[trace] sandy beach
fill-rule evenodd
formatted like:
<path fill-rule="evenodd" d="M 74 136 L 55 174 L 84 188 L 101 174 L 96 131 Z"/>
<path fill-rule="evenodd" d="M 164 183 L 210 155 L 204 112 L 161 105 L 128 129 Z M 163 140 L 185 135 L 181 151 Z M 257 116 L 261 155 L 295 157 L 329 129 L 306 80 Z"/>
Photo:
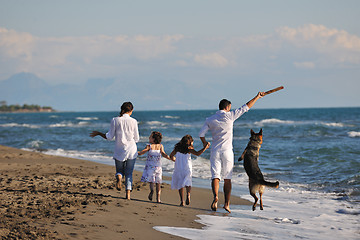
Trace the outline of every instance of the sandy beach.
<path fill-rule="evenodd" d="M 168 184 L 162 184 L 161 204 L 150 202 L 147 198 L 149 191 L 148 184 L 140 182 L 141 172 L 134 172 L 134 189 L 131 196 L 132 200 L 126 200 L 124 190 L 119 192 L 115 188 L 114 167 L 89 161 L 47 155 L 36 152 L 25 151 L 0 145 L 0 217 L 0 238 L 5 239 L 112 239 L 183 239 L 154 230 L 153 226 L 174 226 L 181 227 L 202 228 L 201 224 L 196 222 L 197 214 L 226 214 L 210 212 L 210 206 L 212 194 L 210 189 L 193 188 L 190 206 L 180 207 L 178 191 L 172 190 Z M 230 204 L 249 205 L 249 201 L 233 196 Z M 223 202 L 221 197 L 220 206 Z"/>

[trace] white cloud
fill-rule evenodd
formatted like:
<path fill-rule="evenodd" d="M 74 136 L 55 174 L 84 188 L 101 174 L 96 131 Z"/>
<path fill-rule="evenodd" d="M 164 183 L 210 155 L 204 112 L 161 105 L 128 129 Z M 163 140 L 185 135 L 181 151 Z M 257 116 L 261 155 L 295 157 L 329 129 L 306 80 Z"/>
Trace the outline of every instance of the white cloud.
<path fill-rule="evenodd" d="M 312 47 L 320 51 L 327 50 L 329 47 L 347 49 L 356 51 L 360 51 L 360 38 L 356 36 L 350 34 L 345 31 L 341 30 L 334 29 L 330 29 L 322 25 L 308 24 L 298 28 L 294 28 L 284 27 L 280 28 L 276 31 L 279 36 L 283 39 L 288 41 L 299 47 Z"/>
<path fill-rule="evenodd" d="M 146 60 L 147 59 L 156 58 L 162 55 L 175 51 L 176 49 L 172 44 L 180 40 L 184 37 L 181 35 L 166 35 L 161 37 L 151 36 L 147 36 L 139 35 L 132 38 L 128 39 L 126 46 L 130 47 L 130 48 L 137 58 Z"/>
<path fill-rule="evenodd" d="M 218 67 L 220 68 L 225 67 L 228 65 L 229 61 L 224 57 L 218 53 L 211 53 L 209 54 L 196 54 L 194 57 L 194 61 L 204 66 L 211 67 Z"/>
<path fill-rule="evenodd" d="M 116 36 L 114 37 L 102 35 L 85 37 L 73 37 L 43 38 L 32 36 L 31 34 L 0 28 L 0 63 L 4 67 L 0 72 L 0 77 L 4 75 L 7 76 L 23 71 L 36 73 L 41 77 L 48 79 L 57 76 L 61 78 L 67 77 L 71 78 L 71 74 L 75 77 L 80 75 L 93 76 L 104 76 L 107 72 L 115 74 L 110 71 L 119 71 L 120 67 L 135 61 L 149 61 L 163 57 L 176 51 L 175 43 L 184 37 L 180 35 L 148 36 L 140 35 L 132 37 L 126 36 Z"/>
<path fill-rule="evenodd" d="M 345 31 L 336 29 L 331 29 L 321 25 L 308 24 L 297 28 L 283 27 L 276 29 L 273 33 L 242 37 L 224 38 L 215 37 L 205 39 L 187 37 L 179 34 L 158 36 L 146 35 L 129 36 L 125 35 L 112 36 L 100 35 L 95 36 L 75 37 L 42 38 L 26 33 L 0 28 L 0 63 L 2 67 L 0 71 L 0 80 L 22 71 L 32 72 L 45 79 L 50 79 L 58 82 L 65 81 L 71 82 L 96 77 L 116 77 L 125 72 L 137 73 L 144 72 L 143 74 L 163 72 L 166 67 L 178 70 L 180 74 L 186 69 L 195 68 L 201 66 L 212 71 L 219 71 L 223 69 L 234 74 L 256 74 L 263 71 L 267 73 L 271 71 L 280 73 L 287 70 L 285 63 L 291 62 L 296 69 L 311 69 L 320 68 L 325 69 L 357 67 L 360 63 L 360 38 Z"/>
<path fill-rule="evenodd" d="M 328 28 L 322 25 L 307 24 L 296 28 L 286 27 L 281 27 L 277 29 L 272 33 L 264 35 L 257 35 L 241 37 L 234 37 L 221 42 L 218 49 L 213 49 L 213 51 L 218 53 L 228 61 L 227 67 L 237 68 L 241 73 L 252 74 L 256 73 L 260 71 L 274 72 L 289 71 L 286 68 L 288 62 L 292 63 L 298 69 L 326 69 L 359 67 L 360 61 L 360 37 L 351 34 L 343 30 L 333 29 Z"/>
<path fill-rule="evenodd" d="M 27 33 L 19 33 L 13 30 L 9 30 L 5 28 L 0 28 L 0 47 L 1 55 L 4 55 L 13 58 L 20 58 L 26 61 L 27 61 L 31 60 L 32 52 L 33 45 L 36 40 L 33 36 Z"/>
<path fill-rule="evenodd" d="M 294 49 L 300 52 L 306 50 L 310 52 L 313 51 L 314 61 L 317 61 L 326 67 L 330 67 L 341 64 L 360 64 L 360 39 L 358 36 L 352 35 L 345 31 L 334 29 L 330 29 L 322 25 L 307 24 L 301 27 L 295 28 L 283 27 L 276 30 L 277 37 L 284 43 L 290 44 Z"/>

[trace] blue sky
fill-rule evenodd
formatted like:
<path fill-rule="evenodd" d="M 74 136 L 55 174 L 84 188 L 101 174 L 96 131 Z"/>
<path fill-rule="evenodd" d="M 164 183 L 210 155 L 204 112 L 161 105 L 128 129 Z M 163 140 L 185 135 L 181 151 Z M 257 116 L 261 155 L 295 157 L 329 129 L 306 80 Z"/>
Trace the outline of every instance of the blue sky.
<path fill-rule="evenodd" d="M 81 85 L 96 78 L 97 94 L 106 96 L 107 100 L 96 105 L 96 109 L 81 106 L 70 109 L 59 101 L 58 110 L 105 110 L 118 109 L 121 102 L 131 100 L 140 110 L 167 109 L 215 109 L 222 98 L 230 99 L 235 107 L 244 103 L 259 92 L 283 85 L 286 89 L 276 94 L 267 96 L 256 104 L 256 108 L 284 108 L 360 106 L 360 24 L 360 1 L 306 1 L 130 1 L 30 1 L 0 1 L 0 82 L 20 72 L 30 72 L 52 85 Z"/>

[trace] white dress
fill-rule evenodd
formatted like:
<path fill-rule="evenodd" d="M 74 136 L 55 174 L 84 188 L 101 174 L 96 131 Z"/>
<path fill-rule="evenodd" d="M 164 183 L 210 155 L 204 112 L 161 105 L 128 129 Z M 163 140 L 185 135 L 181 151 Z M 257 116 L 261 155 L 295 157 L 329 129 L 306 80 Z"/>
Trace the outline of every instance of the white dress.
<path fill-rule="evenodd" d="M 191 153 L 185 154 L 178 152 L 175 154 L 176 158 L 174 170 L 172 177 L 171 186 L 172 189 L 180 189 L 187 186 L 192 186 L 192 166 Z"/>
<path fill-rule="evenodd" d="M 162 173 L 161 158 L 161 154 L 160 150 L 155 150 L 149 149 L 148 154 L 144 171 L 141 180 L 143 182 L 158 183 L 162 183 Z"/>

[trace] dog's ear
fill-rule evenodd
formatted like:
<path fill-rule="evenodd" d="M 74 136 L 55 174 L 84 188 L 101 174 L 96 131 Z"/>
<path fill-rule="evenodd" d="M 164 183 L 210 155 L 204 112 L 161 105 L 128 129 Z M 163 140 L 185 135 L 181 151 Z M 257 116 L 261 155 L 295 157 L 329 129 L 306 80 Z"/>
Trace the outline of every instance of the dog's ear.
<path fill-rule="evenodd" d="M 252 135 L 256 134 L 255 133 L 252 128 L 250 131 L 251 136 Z"/>
<path fill-rule="evenodd" d="M 262 127 L 259 133 L 261 136 L 262 134 Z"/>

